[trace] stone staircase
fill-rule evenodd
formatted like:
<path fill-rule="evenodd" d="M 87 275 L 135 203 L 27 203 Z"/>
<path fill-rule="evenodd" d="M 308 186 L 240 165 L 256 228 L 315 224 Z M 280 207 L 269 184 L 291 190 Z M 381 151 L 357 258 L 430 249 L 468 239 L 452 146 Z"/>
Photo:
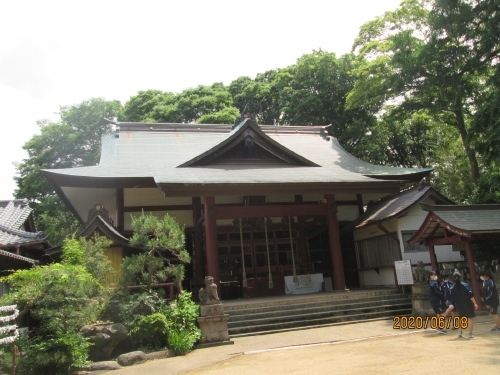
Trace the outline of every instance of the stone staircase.
<path fill-rule="evenodd" d="M 397 289 L 378 289 L 346 292 L 320 293 L 305 295 L 271 297 L 224 302 L 224 312 L 230 315 L 228 324 L 229 336 L 236 337 L 264 334 L 322 326 L 353 323 L 370 320 L 390 319 L 395 315 L 409 315 L 412 311 L 412 305 L 408 294 L 403 294 Z"/>

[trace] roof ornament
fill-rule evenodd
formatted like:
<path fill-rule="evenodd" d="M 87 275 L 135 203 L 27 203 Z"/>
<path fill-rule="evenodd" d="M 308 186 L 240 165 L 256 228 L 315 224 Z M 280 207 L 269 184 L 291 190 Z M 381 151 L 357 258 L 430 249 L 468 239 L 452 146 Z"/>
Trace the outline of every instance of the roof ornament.
<path fill-rule="evenodd" d="M 111 224 L 114 227 L 114 223 L 112 219 L 109 215 L 109 211 L 101 204 L 95 204 L 88 212 L 88 216 L 87 220 L 86 225 L 90 224 L 95 217 L 99 215 L 104 220 Z"/>
<path fill-rule="evenodd" d="M 425 177 L 419 182 L 418 187 L 418 191 L 420 191 L 426 187 L 431 185 L 427 182 L 426 177 Z"/>
<path fill-rule="evenodd" d="M 240 114 L 239 118 L 236 119 L 233 126 L 232 125 L 232 129 L 236 128 L 240 123 L 246 119 L 249 119 L 257 124 L 256 116 L 255 115 L 250 113 L 250 103 L 247 103 L 244 108 Z"/>
<path fill-rule="evenodd" d="M 325 139 L 326 141 L 330 141 L 330 134 L 328 132 L 328 128 L 332 127 L 333 124 L 330 124 L 321 128 L 320 133 L 321 137 Z"/>

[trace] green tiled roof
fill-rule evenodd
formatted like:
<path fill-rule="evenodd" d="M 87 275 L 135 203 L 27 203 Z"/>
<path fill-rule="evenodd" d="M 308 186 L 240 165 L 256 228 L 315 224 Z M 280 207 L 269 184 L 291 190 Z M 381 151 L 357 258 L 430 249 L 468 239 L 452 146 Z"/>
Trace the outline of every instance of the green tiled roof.
<path fill-rule="evenodd" d="M 377 183 L 377 180 L 414 180 L 430 173 L 430 169 L 388 167 L 375 165 L 359 160 L 345 151 L 335 138 L 327 137 L 322 127 L 263 126 L 259 127 L 268 138 L 280 146 L 319 166 L 259 165 L 218 164 L 195 167 L 179 167 L 212 149 L 237 133 L 237 128 L 231 131 L 231 125 L 161 124 L 148 124 L 120 123 L 116 132 L 104 135 L 102 141 L 102 152 L 100 164 L 96 166 L 65 169 L 45 170 L 45 175 L 74 176 L 101 178 L 152 178 L 158 184 L 220 184 L 243 183 L 248 184 L 271 183 L 340 183 L 344 182 Z"/>
<path fill-rule="evenodd" d="M 474 233 L 475 232 L 500 232 L 500 205 L 486 205 L 450 206 L 436 206 L 422 205 L 424 210 L 430 211 L 447 223 L 457 228 Z"/>

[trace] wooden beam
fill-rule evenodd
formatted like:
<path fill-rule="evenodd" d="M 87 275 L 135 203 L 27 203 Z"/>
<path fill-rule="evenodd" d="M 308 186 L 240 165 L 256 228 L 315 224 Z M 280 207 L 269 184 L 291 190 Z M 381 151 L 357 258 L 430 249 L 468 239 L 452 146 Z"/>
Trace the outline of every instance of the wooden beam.
<path fill-rule="evenodd" d="M 377 227 L 385 233 L 390 237 L 395 240 L 399 245 L 399 238 L 393 233 L 392 233 L 383 226 L 382 223 L 377 223 Z"/>
<path fill-rule="evenodd" d="M 349 194 L 358 193 L 382 193 L 387 194 L 399 192 L 403 182 L 398 180 L 392 181 L 381 181 L 372 181 L 369 185 L 365 182 L 361 183 L 350 182 L 338 183 L 282 183 L 223 183 L 209 184 L 203 183 L 186 185 L 182 183 L 161 183 L 158 185 L 162 191 L 165 197 L 185 196 L 219 196 L 226 195 L 230 196 L 253 195 L 279 194 L 313 193 Z"/>
<path fill-rule="evenodd" d="M 122 188 L 116 188 L 116 199 L 117 219 L 117 223 L 116 223 L 118 232 L 122 232 L 124 229 L 124 189 Z"/>
<path fill-rule="evenodd" d="M 193 237 L 194 241 L 194 273 L 195 279 L 203 279 L 205 276 L 205 264 L 203 248 L 203 244 L 202 242 L 203 238 L 201 230 L 202 228 L 197 224 L 202 216 L 201 203 L 201 197 L 192 197 L 193 217 L 193 224 L 197 226 L 199 230 L 195 232 Z"/>
<path fill-rule="evenodd" d="M 143 211 L 143 210 L 147 212 L 162 211 L 179 211 L 192 210 L 194 206 L 190 205 L 160 205 L 158 206 L 128 206 L 123 208 L 124 212 L 139 212 Z"/>
<path fill-rule="evenodd" d="M 429 239 L 424 241 L 425 246 L 436 245 L 445 245 L 454 243 L 462 241 L 463 239 L 460 235 L 456 235 L 451 237 L 446 237 L 434 239 Z"/>
<path fill-rule="evenodd" d="M 326 215 L 326 205 L 320 204 L 298 204 L 294 205 L 278 205 L 254 206 L 240 207 L 236 206 L 222 207 L 215 207 L 215 215 L 216 219 L 254 218 L 265 217 L 296 216 L 322 216 Z"/>
<path fill-rule="evenodd" d="M 363 214 L 364 213 L 363 204 L 362 194 L 356 194 L 358 210 L 359 215 Z"/>
<path fill-rule="evenodd" d="M 329 243 L 331 256 L 333 274 L 334 290 L 345 290 L 345 280 L 341 247 L 337 214 L 337 209 L 335 201 L 335 196 L 332 194 L 325 194 L 327 204 L 325 205 L 328 224 Z"/>
<path fill-rule="evenodd" d="M 124 207 L 124 212 L 141 212 L 142 210 L 147 211 L 155 212 L 156 211 L 184 211 L 193 209 L 193 205 L 160 205 L 156 206 L 130 206 Z M 318 204 L 317 201 L 297 201 L 293 202 L 279 202 L 265 203 L 266 206 L 296 205 L 301 204 Z M 244 207 L 243 203 L 223 203 L 221 204 L 216 204 L 216 207 L 228 207 L 239 206 Z M 338 201 L 337 204 L 339 206 L 352 206 L 357 205 L 357 201 Z M 296 195 L 296 197 L 301 197 L 301 195 Z"/>
<path fill-rule="evenodd" d="M 205 197 L 204 202 L 205 230 L 205 239 L 206 261 L 207 266 L 206 268 L 207 276 L 212 276 L 218 287 L 219 294 L 220 296 L 219 260 L 217 244 L 217 228 L 215 214 L 215 197 Z"/>

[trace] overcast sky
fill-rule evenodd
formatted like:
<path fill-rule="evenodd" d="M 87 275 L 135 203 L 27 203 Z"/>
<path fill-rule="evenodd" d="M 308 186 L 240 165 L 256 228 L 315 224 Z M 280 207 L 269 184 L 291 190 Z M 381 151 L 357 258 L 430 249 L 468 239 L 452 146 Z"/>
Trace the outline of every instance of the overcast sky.
<path fill-rule="evenodd" d="M 36 121 L 42 119 L 56 120 L 59 106 L 76 104 L 93 97 L 102 97 L 109 100 L 120 100 L 123 104 L 140 90 L 156 89 L 178 93 L 187 88 L 219 82 L 226 84 L 241 76 L 255 77 L 257 73 L 293 64 L 302 55 L 319 48 L 341 55 L 348 52 L 362 24 L 398 6 L 401 0 L 334 0 L 282 1 L 272 0 L 236 1 L 208 0 L 202 1 L 164 0 L 152 1 L 104 0 L 26 1 L 3 1 L 0 5 L 0 118 L 1 123 L 0 200 L 11 199 L 16 186 L 13 180 L 15 173 L 14 163 L 28 157 L 21 146 L 39 131 Z"/>

